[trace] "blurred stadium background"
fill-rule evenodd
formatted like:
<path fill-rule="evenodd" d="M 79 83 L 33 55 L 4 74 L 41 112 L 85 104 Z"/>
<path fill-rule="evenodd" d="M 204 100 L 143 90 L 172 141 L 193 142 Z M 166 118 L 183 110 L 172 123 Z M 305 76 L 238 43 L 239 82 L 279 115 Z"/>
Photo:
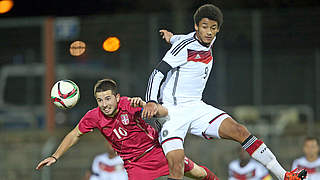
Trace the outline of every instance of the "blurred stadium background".
<path fill-rule="evenodd" d="M 121 95 L 144 97 L 148 77 L 152 69 L 159 61 L 169 47 L 159 36 L 158 29 L 166 28 L 176 33 L 187 33 L 193 31 L 193 22 L 192 15 L 197 7 L 206 3 L 213 3 L 219 6 L 224 14 L 224 24 L 214 45 L 214 56 L 216 63 L 207 85 L 204 96 L 205 101 L 227 111 L 241 123 L 245 123 L 252 132 L 262 138 L 271 148 L 285 168 L 290 169 L 293 159 L 302 155 L 301 146 L 303 138 L 308 135 L 320 136 L 320 2 L 316 0 L 300 1 L 296 0 L 266 1 L 243 0 L 235 1 L 185 1 L 181 0 L 156 2 L 139 0 L 135 1 L 124 0 L 120 1 L 110 0 L 88 1 L 28 1 L 0 0 L 0 160 L 0 180 L 30 180 L 81 179 L 90 166 L 94 156 L 105 151 L 102 136 L 96 132 L 90 136 L 86 136 L 51 168 L 46 168 L 41 171 L 35 171 L 36 164 L 44 157 L 52 153 L 66 133 L 73 128 L 86 111 L 96 106 L 92 93 L 94 83 L 99 79 L 110 76 L 119 82 Z M 239 144 L 228 141 L 215 140 L 211 144 L 193 136 L 188 136 L 185 142 L 186 154 L 196 162 L 204 164 L 215 171 L 221 179 L 227 179 L 227 164 L 233 159 L 237 157 L 235 151 Z M 55 110 L 48 101 L 49 97 L 47 88 L 60 79 L 71 79 L 80 86 L 81 98 L 77 106 L 68 111 Z M 70 55 L 69 45 L 76 40 L 86 42 L 86 49 L 83 55 L 77 56 Z M 117 37 L 120 41 L 120 48 L 113 52 L 108 52 L 103 49 L 103 42 L 109 37 Z M 4 13 L 4 1 L 13 1 L 13 8 Z"/>

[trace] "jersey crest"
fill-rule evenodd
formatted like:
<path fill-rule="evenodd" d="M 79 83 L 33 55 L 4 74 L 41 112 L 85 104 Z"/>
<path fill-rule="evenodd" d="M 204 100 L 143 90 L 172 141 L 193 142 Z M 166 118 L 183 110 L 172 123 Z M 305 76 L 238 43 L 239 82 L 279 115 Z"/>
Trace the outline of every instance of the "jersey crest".
<path fill-rule="evenodd" d="M 129 123 L 129 119 L 128 114 L 123 114 L 119 117 L 121 117 L 121 122 L 122 120 L 123 125 L 128 125 Z"/>
<path fill-rule="evenodd" d="M 208 51 L 197 51 L 188 49 L 188 56 L 187 60 L 190 61 L 199 62 L 207 64 L 214 58 L 211 56 L 211 52 L 210 50 Z"/>

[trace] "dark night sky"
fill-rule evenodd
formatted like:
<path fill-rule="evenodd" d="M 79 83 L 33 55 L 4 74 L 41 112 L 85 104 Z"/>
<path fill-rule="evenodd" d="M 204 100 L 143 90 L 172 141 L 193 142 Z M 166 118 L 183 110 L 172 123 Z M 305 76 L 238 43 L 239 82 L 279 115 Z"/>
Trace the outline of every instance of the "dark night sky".
<path fill-rule="evenodd" d="M 279 8 L 302 8 L 320 6 L 320 0 L 163 0 L 159 1 L 147 0 L 77 0 L 14 0 L 14 7 L 9 13 L 0 15 L 0 17 L 27 16 L 52 15 L 55 16 L 68 16 L 81 15 L 102 14 L 129 13 L 174 11 L 179 5 L 183 4 L 183 8 L 189 9 L 193 11 L 195 9 L 199 6 L 206 3 L 212 3 L 217 5 L 222 9 L 238 9 L 243 8 L 248 9 Z"/>

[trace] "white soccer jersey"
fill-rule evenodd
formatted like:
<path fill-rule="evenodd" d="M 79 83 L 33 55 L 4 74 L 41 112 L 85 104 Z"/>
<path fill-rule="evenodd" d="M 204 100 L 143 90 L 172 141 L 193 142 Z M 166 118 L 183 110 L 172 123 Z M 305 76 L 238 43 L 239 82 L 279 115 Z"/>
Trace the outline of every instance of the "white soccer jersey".
<path fill-rule="evenodd" d="M 256 161 L 252 159 L 251 158 L 249 162 L 246 166 L 242 167 L 240 166 L 240 162 L 239 160 L 235 160 L 230 163 L 229 166 L 229 176 L 228 180 L 270 180 L 272 179 L 268 172 L 268 170 L 262 165 Z"/>
<path fill-rule="evenodd" d="M 188 102 L 202 99 L 202 94 L 209 76 L 213 63 L 213 58 L 211 52 L 211 47 L 215 39 L 214 39 L 209 47 L 202 44 L 196 39 L 195 32 L 193 32 L 186 35 L 174 35 L 170 40 L 172 47 L 166 54 L 158 66 L 153 72 L 149 79 L 148 88 L 146 94 L 146 101 L 150 101 L 150 100 L 162 102 L 166 104 L 174 104 Z"/>
<path fill-rule="evenodd" d="M 92 174 L 90 178 L 90 180 L 126 180 L 128 179 L 127 174 L 123 166 L 123 162 L 121 158 L 119 156 L 113 157 L 115 158 L 110 159 L 108 153 L 104 153 L 95 157 L 92 166 Z"/>
<path fill-rule="evenodd" d="M 296 168 L 301 169 L 306 169 L 308 173 L 307 176 L 306 180 L 320 180 L 320 159 L 319 157 L 316 161 L 310 162 L 304 157 L 301 157 L 295 160 L 294 161 L 292 166 L 292 170 Z"/>

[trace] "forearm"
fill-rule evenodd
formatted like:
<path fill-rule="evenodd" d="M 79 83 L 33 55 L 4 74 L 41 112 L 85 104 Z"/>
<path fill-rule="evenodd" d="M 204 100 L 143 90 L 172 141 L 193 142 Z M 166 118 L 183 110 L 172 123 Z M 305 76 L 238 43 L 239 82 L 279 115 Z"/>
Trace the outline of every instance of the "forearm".
<path fill-rule="evenodd" d="M 76 132 L 75 131 L 74 129 L 73 131 L 72 131 L 67 135 L 65 137 L 55 152 L 52 156 L 53 156 L 58 159 L 71 147 L 80 139 L 80 134 Z"/>
<path fill-rule="evenodd" d="M 164 117 L 168 115 L 168 111 L 167 108 L 166 108 L 160 104 L 157 104 L 158 111 L 156 115 L 158 117 Z"/>

